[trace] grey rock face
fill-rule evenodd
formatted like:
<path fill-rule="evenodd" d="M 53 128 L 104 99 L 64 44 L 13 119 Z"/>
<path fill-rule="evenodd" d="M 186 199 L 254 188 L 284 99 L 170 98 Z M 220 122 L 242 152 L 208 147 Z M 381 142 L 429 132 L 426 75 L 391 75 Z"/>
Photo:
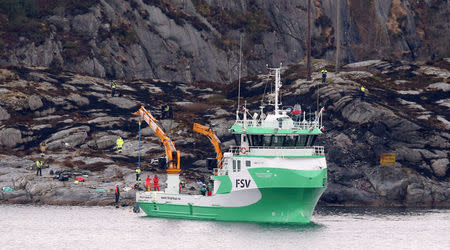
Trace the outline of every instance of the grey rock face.
<path fill-rule="evenodd" d="M 28 104 L 31 110 L 36 110 L 42 107 L 43 107 L 43 103 L 39 95 L 33 95 L 28 98 Z"/>
<path fill-rule="evenodd" d="M 5 147 L 13 148 L 22 142 L 22 135 L 20 130 L 13 128 L 5 128 L 7 129 L 2 129 L 0 132 L 0 145 L 7 146 Z"/>
<path fill-rule="evenodd" d="M 447 174 L 449 167 L 449 160 L 448 158 L 444 158 L 442 159 L 432 160 L 432 164 L 431 166 L 435 174 L 439 177 L 445 177 Z"/>
<path fill-rule="evenodd" d="M 0 106 L 0 120 L 8 120 L 10 117 L 10 115 L 4 108 Z"/>
<path fill-rule="evenodd" d="M 104 136 L 100 138 L 100 139 L 96 141 L 96 144 L 99 149 L 104 149 L 112 147 L 116 145 L 116 141 L 118 137 L 116 136 L 112 136 L 113 135 L 109 136 Z"/>

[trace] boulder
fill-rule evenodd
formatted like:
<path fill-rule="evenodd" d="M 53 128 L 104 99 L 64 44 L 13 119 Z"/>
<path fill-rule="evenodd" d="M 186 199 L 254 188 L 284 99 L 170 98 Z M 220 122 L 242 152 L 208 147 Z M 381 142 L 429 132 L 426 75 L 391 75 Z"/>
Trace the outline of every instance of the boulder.
<path fill-rule="evenodd" d="M 33 95 L 28 98 L 28 102 L 29 108 L 33 111 L 38 109 L 42 107 L 43 107 L 43 103 L 41 99 L 38 95 Z"/>
<path fill-rule="evenodd" d="M 2 107 L 0 105 L 0 120 L 8 120 L 10 118 L 10 114 Z"/>
<path fill-rule="evenodd" d="M 5 147 L 13 148 L 17 146 L 18 144 L 22 143 L 22 135 L 20 130 L 13 128 L 7 128 L 0 131 L 0 145 L 7 146 Z"/>
<path fill-rule="evenodd" d="M 104 149 L 109 148 L 115 146 L 116 142 L 116 141 L 118 137 L 114 135 L 107 135 L 109 136 L 104 136 L 100 138 L 100 139 L 96 141 L 96 144 L 99 149 Z"/>
<path fill-rule="evenodd" d="M 443 159 L 432 160 L 431 163 L 432 163 L 431 167 L 433 170 L 435 175 L 439 177 L 446 177 L 449 166 L 449 159 L 447 158 L 441 158 Z"/>
<path fill-rule="evenodd" d="M 72 94 L 67 98 L 71 101 L 75 102 L 78 106 L 82 106 L 89 105 L 89 99 L 78 94 Z"/>

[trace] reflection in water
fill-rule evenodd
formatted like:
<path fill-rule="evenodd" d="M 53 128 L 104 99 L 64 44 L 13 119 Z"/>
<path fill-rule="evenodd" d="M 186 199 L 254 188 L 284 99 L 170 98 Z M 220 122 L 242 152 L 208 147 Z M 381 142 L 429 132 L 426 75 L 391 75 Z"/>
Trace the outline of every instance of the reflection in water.
<path fill-rule="evenodd" d="M 280 224 L 223 222 L 152 218 L 143 215 L 130 213 L 127 208 L 97 207 L 14 206 L 10 205 L 0 205 L 0 249 L 23 248 L 54 248 L 58 249 L 65 248 L 127 249 L 131 248 L 158 249 L 209 249 L 213 248 L 262 249 L 407 249 L 450 249 L 448 234 L 450 230 L 450 209 L 422 209 L 324 208 L 318 208 L 311 223 L 290 225 Z"/>

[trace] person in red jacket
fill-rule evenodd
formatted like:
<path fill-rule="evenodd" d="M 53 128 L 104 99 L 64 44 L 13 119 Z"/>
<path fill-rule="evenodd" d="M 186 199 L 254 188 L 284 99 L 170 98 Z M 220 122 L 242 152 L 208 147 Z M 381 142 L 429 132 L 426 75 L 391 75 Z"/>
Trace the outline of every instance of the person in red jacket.
<path fill-rule="evenodd" d="M 153 179 L 154 186 L 154 190 L 160 191 L 159 186 L 159 179 L 156 174 Z"/>
<path fill-rule="evenodd" d="M 147 174 L 146 181 L 146 189 L 147 191 L 151 191 L 151 179 Z"/>
<path fill-rule="evenodd" d="M 115 202 L 116 206 L 118 202 L 119 201 L 120 195 L 119 185 L 117 184 L 116 183 L 115 192 Z"/>

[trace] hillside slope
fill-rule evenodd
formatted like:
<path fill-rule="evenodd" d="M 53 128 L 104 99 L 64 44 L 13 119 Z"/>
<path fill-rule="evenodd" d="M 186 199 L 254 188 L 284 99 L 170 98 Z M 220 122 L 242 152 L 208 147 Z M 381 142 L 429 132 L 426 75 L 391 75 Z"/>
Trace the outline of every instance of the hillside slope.
<path fill-rule="evenodd" d="M 134 79 L 150 78 L 186 82 L 205 80 L 220 82 L 231 82 L 237 78 L 240 34 L 243 33 L 244 75 L 265 72 L 264 64 L 276 65 L 282 62 L 286 65 L 298 63 L 306 55 L 306 1 L 236 0 L 227 1 L 211 0 L 25 0 L 16 1 L 0 0 L 0 65 L 48 66 L 100 77 Z M 397 0 L 342 0 L 339 10 L 342 17 L 342 59 L 345 63 L 370 59 L 436 60 L 450 56 L 450 45 L 447 40 L 450 35 L 450 2 L 439 0 L 422 1 L 410 0 L 403 1 Z M 333 60 L 336 48 L 336 0 L 313 0 L 312 57 Z"/>

